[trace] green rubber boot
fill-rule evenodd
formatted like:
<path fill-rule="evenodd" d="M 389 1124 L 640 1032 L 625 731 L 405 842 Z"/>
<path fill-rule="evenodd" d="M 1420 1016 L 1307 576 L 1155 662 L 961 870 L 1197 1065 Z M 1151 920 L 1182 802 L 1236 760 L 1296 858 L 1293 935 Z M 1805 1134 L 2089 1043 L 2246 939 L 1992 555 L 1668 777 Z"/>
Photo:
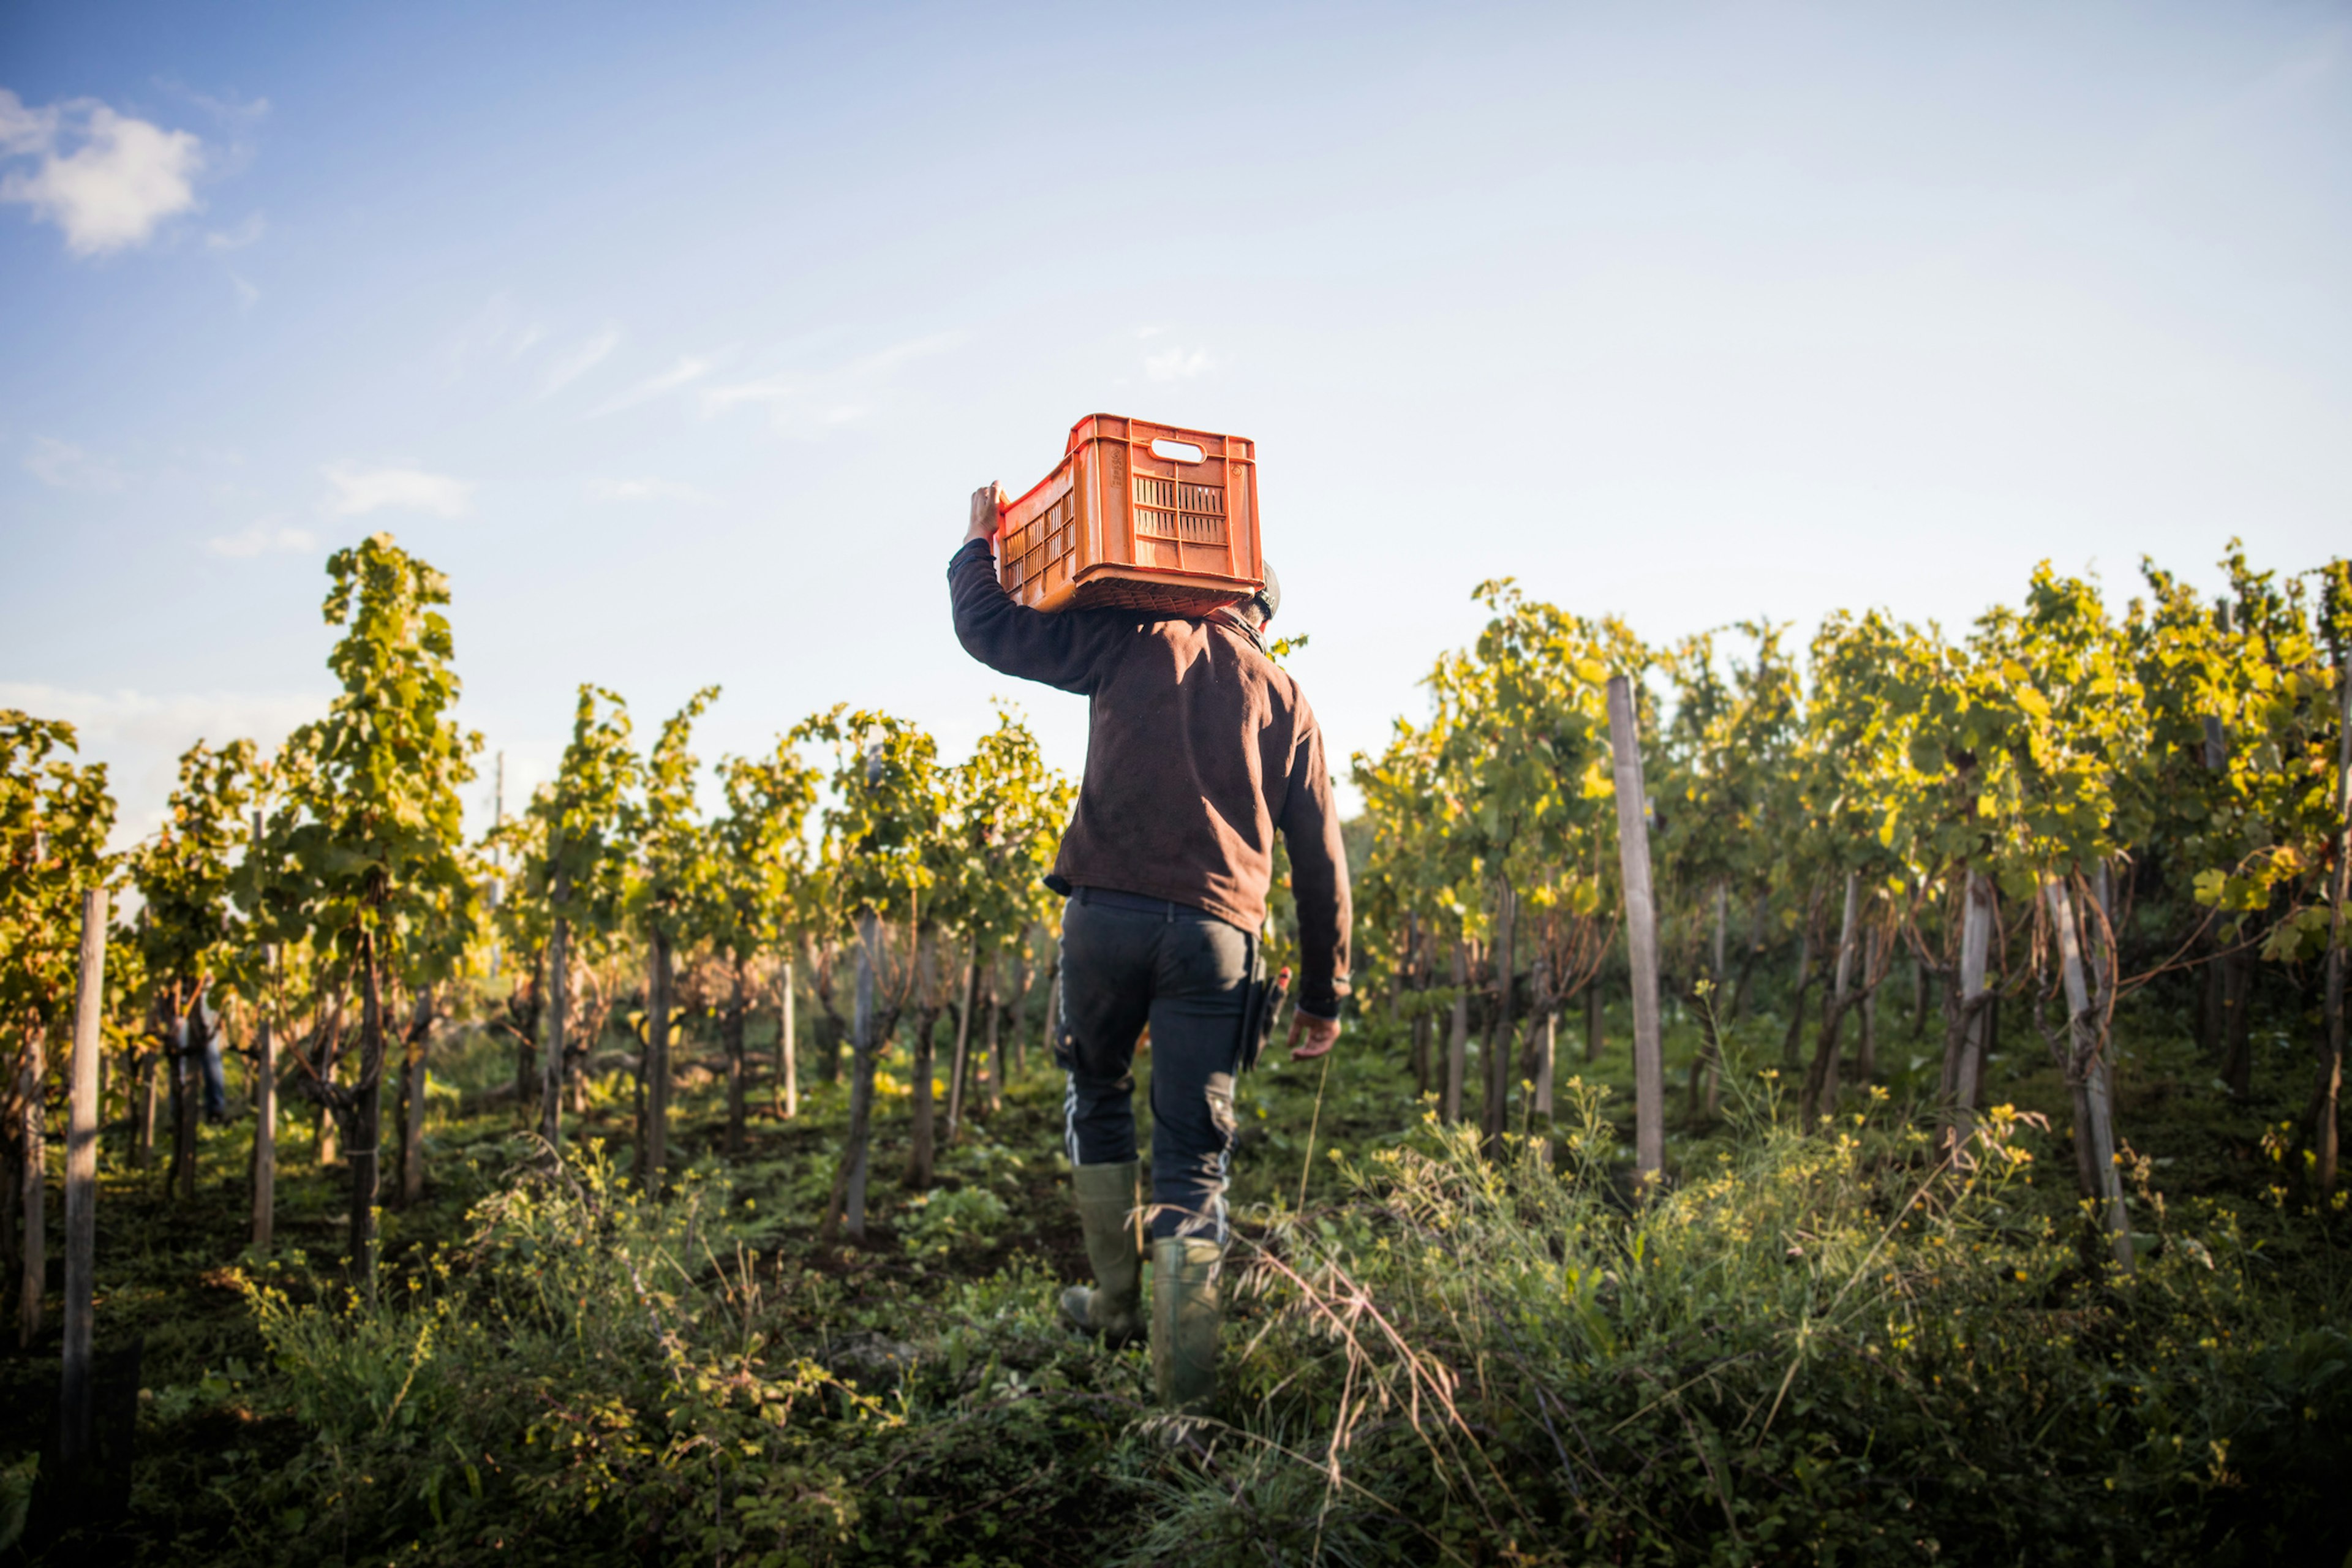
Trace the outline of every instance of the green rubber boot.
<path fill-rule="evenodd" d="M 1077 1165 L 1073 1168 L 1073 1191 L 1096 1287 L 1070 1287 L 1060 1299 L 1064 1313 L 1083 1331 L 1097 1335 L 1116 1349 L 1144 1333 L 1140 1295 L 1141 1258 L 1133 1217 L 1139 1163 L 1132 1160 L 1112 1164 Z"/>
<path fill-rule="evenodd" d="M 1151 1344 L 1154 1374 L 1160 1405 L 1169 1411 L 1188 1415 L 1206 1415 L 1214 1394 L 1222 1315 L 1218 1286 L 1223 1249 L 1218 1242 L 1202 1237 L 1168 1237 L 1152 1243 L 1153 1294 Z"/>

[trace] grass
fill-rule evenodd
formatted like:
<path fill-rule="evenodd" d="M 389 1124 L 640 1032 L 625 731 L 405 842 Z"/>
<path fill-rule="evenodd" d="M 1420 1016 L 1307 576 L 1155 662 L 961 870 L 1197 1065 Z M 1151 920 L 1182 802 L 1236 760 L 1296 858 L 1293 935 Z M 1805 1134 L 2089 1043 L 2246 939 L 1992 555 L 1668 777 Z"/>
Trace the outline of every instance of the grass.
<path fill-rule="evenodd" d="M 134 1480 L 122 1506 L 65 1529 L 38 1515 L 20 1555 L 31 1562 L 1308 1563 L 2341 1562 L 2352 1541 L 2334 1496 L 2352 1446 L 2345 1213 L 2306 1193 L 2291 1132 L 2306 1069 L 2282 1033 L 2263 1051 L 2253 1100 L 2236 1103 L 2151 998 L 2122 1018 L 2118 1126 L 2131 1146 L 2142 1264 L 2127 1280 L 2100 1269 L 2073 1194 L 2063 1088 L 2029 1023 L 2010 1022 L 1986 1097 L 2003 1107 L 1961 1164 L 1938 1163 L 1914 1106 L 1933 1088 L 1933 1055 L 1890 1019 L 1877 1093 L 1851 1092 L 1832 1129 L 1798 1130 L 1781 1114 L 1778 1019 L 1761 1013 L 1731 1026 L 1725 1120 L 1693 1128 L 1669 1101 L 1670 1192 L 1641 1206 L 1625 1200 L 1631 1099 L 1622 1016 L 1601 1062 L 1562 1061 L 1560 1110 L 1489 1160 L 1414 1103 L 1401 1043 L 1377 1025 L 1350 1033 L 1328 1075 L 1278 1059 L 1243 1083 L 1224 1384 L 1215 1422 L 1181 1437 L 1151 1414 L 1146 1358 L 1076 1341 L 1054 1321 L 1052 1287 L 1084 1272 L 1055 1135 L 1060 1087 L 1040 1064 L 943 1154 L 934 1193 L 901 1192 L 905 1100 L 882 1101 L 870 1245 L 824 1256 L 814 1236 L 845 1110 L 840 1086 L 814 1085 L 795 1122 L 758 1115 L 743 1158 L 718 1157 L 724 1107 L 715 1078 L 690 1067 L 677 1105 L 678 1182 L 657 1200 L 618 1175 L 631 1097 L 617 1076 L 600 1082 L 559 1171 L 490 1097 L 511 1068 L 487 1036 L 445 1048 L 424 1205 L 386 1214 L 383 1306 L 356 1308 L 340 1275 L 341 1185 L 286 1134 L 277 1257 L 244 1253 L 246 1126 L 206 1130 L 194 1205 L 164 1202 L 154 1177 L 108 1166 L 101 1198 L 100 1355 L 143 1341 Z M 0 1365 L 0 1471 L 43 1446 L 56 1373 L 53 1338 Z M 1698 1047 L 1696 1020 L 1669 1017 L 1668 1083 Z"/>

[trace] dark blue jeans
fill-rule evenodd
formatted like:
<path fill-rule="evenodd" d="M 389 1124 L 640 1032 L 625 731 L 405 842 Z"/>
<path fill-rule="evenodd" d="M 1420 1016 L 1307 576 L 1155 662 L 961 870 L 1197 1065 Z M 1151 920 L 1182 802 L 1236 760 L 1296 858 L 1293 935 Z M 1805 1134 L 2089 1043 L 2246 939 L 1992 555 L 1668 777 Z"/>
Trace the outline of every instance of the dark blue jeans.
<path fill-rule="evenodd" d="M 1069 1158 L 1076 1164 L 1116 1163 L 1137 1158 L 1132 1062 L 1143 1026 L 1151 1026 L 1152 1204 L 1149 1220 L 1154 1239 L 1190 1235 L 1226 1239 L 1224 1193 L 1234 1131 L 1234 1093 L 1255 956 L 1255 935 L 1189 906 L 1081 887 L 1066 905 L 1061 935 L 1059 1037 L 1055 1043 L 1056 1062 L 1066 1071 L 1066 1136 Z"/>

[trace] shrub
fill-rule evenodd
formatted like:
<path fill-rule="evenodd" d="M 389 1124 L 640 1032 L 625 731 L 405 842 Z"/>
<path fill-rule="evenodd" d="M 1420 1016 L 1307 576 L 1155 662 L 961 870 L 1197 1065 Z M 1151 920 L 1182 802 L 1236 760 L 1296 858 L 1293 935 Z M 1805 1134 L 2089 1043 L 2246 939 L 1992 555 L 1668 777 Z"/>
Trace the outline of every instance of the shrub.
<path fill-rule="evenodd" d="M 760 1258 L 742 1244 L 725 1184 L 697 1172 L 662 1201 L 635 1189 L 593 1148 L 520 1173 L 473 1213 L 470 1234 L 373 1308 L 346 1289 L 299 1303 L 283 1289 L 248 1281 L 247 1293 L 274 1360 L 279 1401 L 310 1435 L 297 1460 L 264 1478 L 242 1507 L 248 1547 L 277 1561 L 344 1560 L 428 1542 L 436 1552 L 614 1561 L 671 1554 L 745 1563 L 851 1562 L 928 1540 L 955 1541 L 971 1562 L 1032 1561 L 1024 1527 L 1064 1508 L 1066 1539 L 1078 1541 L 1109 1499 L 1096 1476 L 1111 1434 L 1139 1410 L 1132 1367 L 1069 1337 L 1045 1317 L 1045 1281 L 1023 1271 L 958 1288 L 948 1301 L 916 1314 L 902 1297 L 861 1314 L 829 1277 Z M 943 1235 L 1004 1212 L 986 1193 L 942 1195 L 923 1212 Z M 875 1354 L 873 1321 L 923 1323 L 922 1342 Z"/>
<path fill-rule="evenodd" d="M 1506 1163 L 1483 1161 L 1472 1131 L 1441 1130 L 1342 1169 L 1349 1195 L 1323 1213 L 1276 1215 L 1234 1283 L 1255 1353 L 1228 1363 L 1232 1415 L 1202 1468 L 1148 1476 L 1160 1513 L 1132 1561 L 1158 1561 L 1189 1542 L 1191 1561 L 1282 1560 L 1587 1562 L 2268 1562 L 2308 1548 L 2352 1450 L 2343 1393 L 2352 1344 L 2336 1326 L 2309 1326 L 2258 1280 L 2253 1255 L 2221 1214 L 2165 1218 L 2155 1255 L 2122 1279 L 2084 1268 L 2073 1234 L 2031 1200 L 2030 1120 L 2000 1108 L 1951 1158 L 1934 1160 L 1927 1133 L 1861 1114 L 1804 1134 L 1767 1119 L 1718 1157 L 1715 1171 L 1634 1205 L 1610 1180 L 1614 1144 L 1594 1089 L 1570 1089 L 1561 1163 L 1542 1141 L 1517 1141 Z"/>

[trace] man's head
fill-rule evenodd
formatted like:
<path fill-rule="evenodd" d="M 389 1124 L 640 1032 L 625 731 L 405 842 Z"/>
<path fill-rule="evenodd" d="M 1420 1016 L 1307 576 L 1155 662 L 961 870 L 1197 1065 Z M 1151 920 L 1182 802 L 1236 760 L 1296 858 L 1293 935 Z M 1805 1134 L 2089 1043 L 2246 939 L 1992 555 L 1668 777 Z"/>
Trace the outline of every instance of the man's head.
<path fill-rule="evenodd" d="M 1237 613 L 1261 631 L 1270 623 L 1279 607 L 1281 592 L 1278 577 L 1269 562 L 1263 564 L 1264 585 L 1257 593 L 1235 606 Z"/>

